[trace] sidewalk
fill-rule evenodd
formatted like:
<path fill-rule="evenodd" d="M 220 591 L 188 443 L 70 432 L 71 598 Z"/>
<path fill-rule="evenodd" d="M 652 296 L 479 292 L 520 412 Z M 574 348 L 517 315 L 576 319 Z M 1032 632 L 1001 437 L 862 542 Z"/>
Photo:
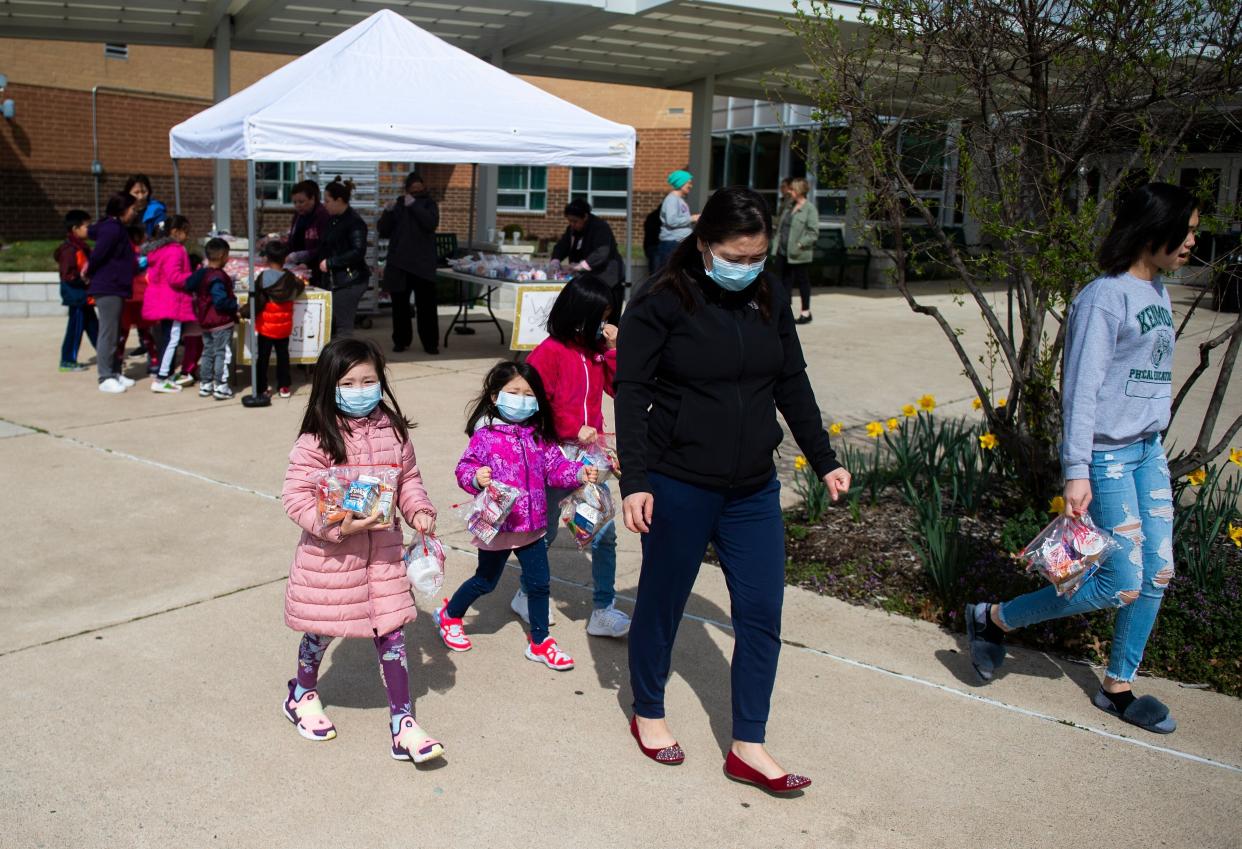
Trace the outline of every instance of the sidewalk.
<path fill-rule="evenodd" d="M 424 770 L 389 759 L 384 694 L 368 641 L 337 641 L 329 651 L 320 687 L 340 737 L 318 746 L 298 738 L 279 711 L 285 682 L 293 672 L 297 639 L 281 622 L 283 583 L 297 535 L 277 501 L 286 461 L 306 401 L 306 388 L 262 411 L 182 394 L 154 396 L 144 382 L 119 398 L 95 392 L 93 374 L 59 375 L 53 369 L 62 320 L 0 320 L 0 477 L 24 518 L 9 525 L 0 575 L 0 704 L 10 735 L 0 770 L 3 847 L 367 847 L 536 845 L 542 847 L 1065 847 L 1121 838 L 1133 845 L 1238 847 L 1242 802 L 1242 701 L 1147 678 L 1141 687 L 1172 705 L 1182 727 L 1168 738 L 1148 735 L 1096 711 L 1088 701 L 1097 672 L 1041 653 L 1015 649 L 1000 681 L 976 688 L 959 639 L 930 625 L 787 589 L 783 652 L 769 729 L 769 746 L 786 767 L 816 779 L 805 798 L 782 801 L 725 780 L 719 771 L 728 731 L 730 633 L 726 590 L 718 569 L 704 566 L 680 634 L 668 696 L 669 717 L 689 757 L 681 768 L 661 768 L 639 755 L 627 733 L 629 694 L 625 643 L 586 637 L 590 567 L 565 538 L 552 551 L 557 640 L 578 660 L 578 669 L 558 675 L 522 659 L 522 624 L 508 610 L 515 570 L 467 621 L 476 649 L 454 656 L 440 645 L 427 614 L 409 627 L 411 676 L 420 720 L 447 745 L 444 765 Z M 830 417 L 864 422 L 930 391 L 952 412 L 973 397 L 937 327 L 890 296 L 837 292 L 815 296 L 815 323 L 800 329 L 821 403 Z M 450 474 L 465 442 L 462 411 L 502 349 L 485 329 L 473 337 L 454 337 L 440 358 L 405 354 L 392 367 L 397 397 L 417 426 L 412 437 L 451 552 L 446 583 L 452 587 L 474 569 L 466 534 L 447 506 L 461 499 Z M 617 589 L 630 607 L 640 564 L 637 537 L 621 532 Z M 386 319 L 370 334 L 386 342 Z M 1179 374 L 1194 353 L 1179 350 Z"/>

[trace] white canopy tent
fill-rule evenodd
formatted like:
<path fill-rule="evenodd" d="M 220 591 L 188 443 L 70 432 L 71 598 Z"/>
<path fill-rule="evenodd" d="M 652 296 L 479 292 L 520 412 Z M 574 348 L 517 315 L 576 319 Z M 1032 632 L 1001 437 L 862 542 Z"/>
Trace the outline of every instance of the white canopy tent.
<path fill-rule="evenodd" d="M 240 92 L 170 129 L 170 152 L 175 166 L 181 158 L 238 159 L 247 161 L 247 220 L 251 268 L 255 267 L 254 161 L 408 161 L 420 163 L 605 167 L 630 169 L 626 248 L 627 270 L 631 260 L 632 176 L 636 144 L 635 129 L 602 118 L 542 90 L 430 34 L 391 10 L 384 9 Z"/>

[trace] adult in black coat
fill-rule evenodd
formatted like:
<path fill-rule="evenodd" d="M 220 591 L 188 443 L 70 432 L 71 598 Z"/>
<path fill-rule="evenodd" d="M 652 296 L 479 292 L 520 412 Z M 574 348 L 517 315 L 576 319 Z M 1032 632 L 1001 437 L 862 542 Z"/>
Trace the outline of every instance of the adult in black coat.
<path fill-rule="evenodd" d="M 381 286 L 392 295 L 393 338 L 394 351 L 401 352 L 410 346 L 413 335 L 410 296 L 414 294 L 418 323 L 418 337 L 426 353 L 438 355 L 438 323 L 435 273 L 438 262 L 435 234 L 439 223 L 438 205 L 430 195 L 420 173 L 414 170 L 406 177 L 403 196 L 389 204 L 380 217 L 377 227 L 380 236 L 389 240 L 387 259 Z"/>
<path fill-rule="evenodd" d="M 552 258 L 568 264 L 576 271 L 588 271 L 611 287 L 613 300 L 612 309 L 612 322 L 619 322 L 624 295 L 624 266 L 615 237 L 609 224 L 592 213 L 589 203 L 578 197 L 564 207 L 564 215 L 568 224 L 567 229 L 552 251 Z"/>
<path fill-rule="evenodd" d="M 353 186 L 352 181 L 343 182 L 338 178 L 325 187 L 324 205 L 331 217 L 317 248 L 319 269 L 324 275 L 324 283 L 332 292 L 332 337 L 352 335 L 358 305 L 366 291 L 370 276 L 370 270 L 367 260 L 367 224 L 350 205 Z"/>

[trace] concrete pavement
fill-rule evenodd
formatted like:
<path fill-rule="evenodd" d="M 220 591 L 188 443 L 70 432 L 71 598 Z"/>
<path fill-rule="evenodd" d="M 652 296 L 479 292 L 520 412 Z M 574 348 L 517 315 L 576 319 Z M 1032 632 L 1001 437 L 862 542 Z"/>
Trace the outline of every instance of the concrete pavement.
<path fill-rule="evenodd" d="M 0 702 L 10 734 L 0 765 L 0 847 L 227 846 L 539 846 L 1057 847 L 1117 838 L 1142 846 L 1242 846 L 1242 701 L 1147 678 L 1141 686 L 1173 706 L 1182 727 L 1171 737 L 1148 736 L 1090 707 L 1096 671 L 1038 652 L 1012 649 L 1007 674 L 986 689 L 975 686 L 959 640 L 933 626 L 787 589 L 783 653 L 768 734 L 773 753 L 817 782 L 802 799 L 780 800 L 723 780 L 719 761 L 728 739 L 728 600 L 719 570 L 704 566 L 680 634 L 668 700 L 670 722 L 689 756 L 682 768 L 661 768 L 640 756 L 626 732 L 629 699 L 625 643 L 586 637 L 590 566 L 564 539 L 553 550 L 555 636 L 579 667 L 559 675 L 521 659 L 523 631 L 508 609 L 516 572 L 466 620 L 476 650 L 455 656 L 442 648 L 426 614 L 408 628 L 411 674 L 420 720 L 447 744 L 444 765 L 423 770 L 388 759 L 385 702 L 372 647 L 365 641 L 337 641 L 325 662 L 320 689 L 341 736 L 321 745 L 299 739 L 278 711 L 298 640 L 281 622 L 283 582 L 297 534 L 276 499 L 307 391 L 264 410 L 137 388 L 118 398 L 96 392 L 93 375 L 59 375 L 51 368 L 64 323 L 49 319 L 0 320 L 0 480 L 23 509 L 8 527 L 0 575 Z M 828 416 L 852 423 L 886 415 L 926 391 L 951 411 L 969 409 L 970 389 L 936 328 L 891 296 L 847 291 L 816 295 L 815 323 L 801 330 L 813 381 Z M 398 399 L 418 425 L 412 437 L 451 552 L 446 583 L 454 586 L 474 568 L 466 534 L 447 506 L 462 499 L 449 474 L 464 444 L 463 411 L 501 347 L 487 331 L 455 339 L 441 358 L 402 354 L 392 368 Z M 638 538 L 622 531 L 617 585 L 627 607 L 638 579 Z"/>

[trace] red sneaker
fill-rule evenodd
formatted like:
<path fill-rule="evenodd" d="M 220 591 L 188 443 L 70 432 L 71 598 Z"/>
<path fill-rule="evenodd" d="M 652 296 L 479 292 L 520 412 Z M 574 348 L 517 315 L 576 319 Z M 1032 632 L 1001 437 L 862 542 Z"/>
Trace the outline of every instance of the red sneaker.
<path fill-rule="evenodd" d="M 525 651 L 526 658 L 530 660 L 543 663 L 550 668 L 556 671 L 566 671 L 574 668 L 574 660 L 568 655 L 560 650 L 553 638 L 548 637 L 541 643 L 537 644 L 531 639 Z"/>
<path fill-rule="evenodd" d="M 462 652 L 472 649 L 472 643 L 465 634 L 461 618 L 449 618 L 446 612 L 448 599 L 444 599 L 442 606 L 436 610 L 434 616 L 441 638 L 446 646 L 453 651 Z"/>

